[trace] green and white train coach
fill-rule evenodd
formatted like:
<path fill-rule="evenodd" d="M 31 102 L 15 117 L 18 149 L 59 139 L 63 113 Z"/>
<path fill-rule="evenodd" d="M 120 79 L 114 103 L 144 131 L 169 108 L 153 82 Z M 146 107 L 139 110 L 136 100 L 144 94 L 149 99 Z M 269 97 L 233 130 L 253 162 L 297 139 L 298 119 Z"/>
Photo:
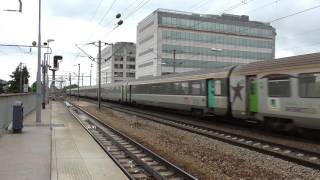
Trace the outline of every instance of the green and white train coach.
<path fill-rule="evenodd" d="M 264 123 L 268 126 L 279 129 L 290 129 L 296 127 L 320 130 L 320 53 L 310 54 L 265 61 L 261 61 L 238 66 L 212 70 L 188 72 L 148 78 L 131 81 L 105 85 L 102 86 L 102 98 L 108 100 L 123 102 L 127 103 L 153 106 L 174 109 L 182 111 L 189 111 L 196 116 L 200 116 L 208 114 L 213 114 L 219 116 L 231 116 L 237 119 L 253 120 Z M 82 88 L 79 95 L 93 98 L 96 97 L 96 87 Z M 76 91 L 72 92 L 75 96 Z"/>

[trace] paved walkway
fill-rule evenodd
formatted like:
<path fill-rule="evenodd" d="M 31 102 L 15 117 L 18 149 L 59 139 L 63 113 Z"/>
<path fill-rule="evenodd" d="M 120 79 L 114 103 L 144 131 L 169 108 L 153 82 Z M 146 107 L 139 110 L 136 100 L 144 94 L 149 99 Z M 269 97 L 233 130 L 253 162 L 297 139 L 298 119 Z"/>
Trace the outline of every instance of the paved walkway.
<path fill-rule="evenodd" d="M 127 179 L 125 175 L 122 172 L 106 154 L 102 149 L 83 128 L 71 115 L 61 103 L 56 103 L 54 106 L 54 113 L 52 116 L 52 121 L 57 126 L 53 128 L 52 143 L 53 156 L 52 169 L 52 180 L 60 179 L 93 180 L 108 180 Z M 65 125 L 62 127 L 59 125 Z"/>
<path fill-rule="evenodd" d="M 70 114 L 62 103 L 58 102 L 52 102 L 52 104 L 47 106 L 46 110 L 42 111 L 42 124 L 35 124 L 35 112 L 33 112 L 26 117 L 24 123 L 23 134 L 4 134 L 0 139 L 0 179 L 3 180 L 60 180 L 69 179 L 82 180 L 128 179 L 100 147 L 82 127 Z M 52 129 L 49 127 L 52 122 Z"/>
<path fill-rule="evenodd" d="M 51 119 L 51 112 L 52 106 L 48 105 L 46 109 L 42 111 L 42 122 L 38 127 L 35 121 L 35 111 L 28 115 L 24 120 L 24 127 L 21 134 L 4 134 L 0 139 L 0 180 L 50 180 L 50 172 L 51 136 L 51 131 L 49 126 Z"/>

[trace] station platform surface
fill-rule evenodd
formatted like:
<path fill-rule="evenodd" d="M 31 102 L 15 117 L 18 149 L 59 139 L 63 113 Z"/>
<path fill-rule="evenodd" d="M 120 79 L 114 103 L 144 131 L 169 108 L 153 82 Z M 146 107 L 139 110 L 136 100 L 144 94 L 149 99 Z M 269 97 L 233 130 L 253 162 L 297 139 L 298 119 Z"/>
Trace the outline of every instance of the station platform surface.
<path fill-rule="evenodd" d="M 3 180 L 55 180 L 74 179 L 78 180 L 123 179 L 128 179 L 114 162 L 108 156 L 86 131 L 68 111 L 63 103 L 59 102 L 53 102 L 47 106 L 42 112 L 42 121 L 40 124 L 35 122 L 35 112 L 30 113 L 24 120 L 24 127 L 21 134 L 13 134 L 7 133 L 0 137 L 0 179 Z"/>

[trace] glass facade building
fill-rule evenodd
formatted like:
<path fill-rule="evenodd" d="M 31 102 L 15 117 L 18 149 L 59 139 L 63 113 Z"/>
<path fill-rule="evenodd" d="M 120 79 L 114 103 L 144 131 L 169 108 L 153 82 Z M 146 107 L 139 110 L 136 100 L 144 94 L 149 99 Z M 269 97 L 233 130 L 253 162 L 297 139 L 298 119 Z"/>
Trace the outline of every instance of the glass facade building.
<path fill-rule="evenodd" d="M 216 15 L 196 14 L 192 13 L 158 9 L 151 14 L 139 23 L 137 29 L 137 49 L 136 58 L 137 72 L 136 77 L 156 76 L 176 72 L 182 72 L 208 68 L 217 68 L 252 62 L 256 61 L 274 59 L 275 53 L 275 39 L 276 33 L 274 28 L 266 23 L 250 21 L 248 16 L 241 16 L 228 14 Z"/>

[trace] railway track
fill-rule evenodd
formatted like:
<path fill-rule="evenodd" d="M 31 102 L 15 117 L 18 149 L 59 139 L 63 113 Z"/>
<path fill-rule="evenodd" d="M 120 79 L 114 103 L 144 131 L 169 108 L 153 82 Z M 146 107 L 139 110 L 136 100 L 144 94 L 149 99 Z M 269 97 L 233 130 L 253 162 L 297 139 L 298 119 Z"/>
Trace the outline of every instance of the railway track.
<path fill-rule="evenodd" d="M 305 150 L 280 144 L 259 139 L 252 137 L 240 135 L 220 130 L 198 126 L 192 123 L 184 122 L 165 116 L 157 115 L 139 110 L 134 110 L 130 108 L 126 108 L 122 106 L 118 106 L 102 104 L 105 107 L 114 110 L 133 115 L 159 123 L 173 127 L 193 133 L 201 135 L 227 143 L 259 152 L 265 154 L 273 156 L 278 158 L 311 168 L 320 170 L 320 153 Z"/>
<path fill-rule="evenodd" d="M 91 135 L 122 170 L 126 174 L 129 179 L 156 179 L 161 180 L 165 179 L 180 180 L 192 180 L 197 179 L 183 170 L 167 161 L 155 153 L 120 132 L 107 125 L 103 123 L 97 118 L 80 107 L 77 106 L 66 101 L 66 106 L 70 112 Z"/>

